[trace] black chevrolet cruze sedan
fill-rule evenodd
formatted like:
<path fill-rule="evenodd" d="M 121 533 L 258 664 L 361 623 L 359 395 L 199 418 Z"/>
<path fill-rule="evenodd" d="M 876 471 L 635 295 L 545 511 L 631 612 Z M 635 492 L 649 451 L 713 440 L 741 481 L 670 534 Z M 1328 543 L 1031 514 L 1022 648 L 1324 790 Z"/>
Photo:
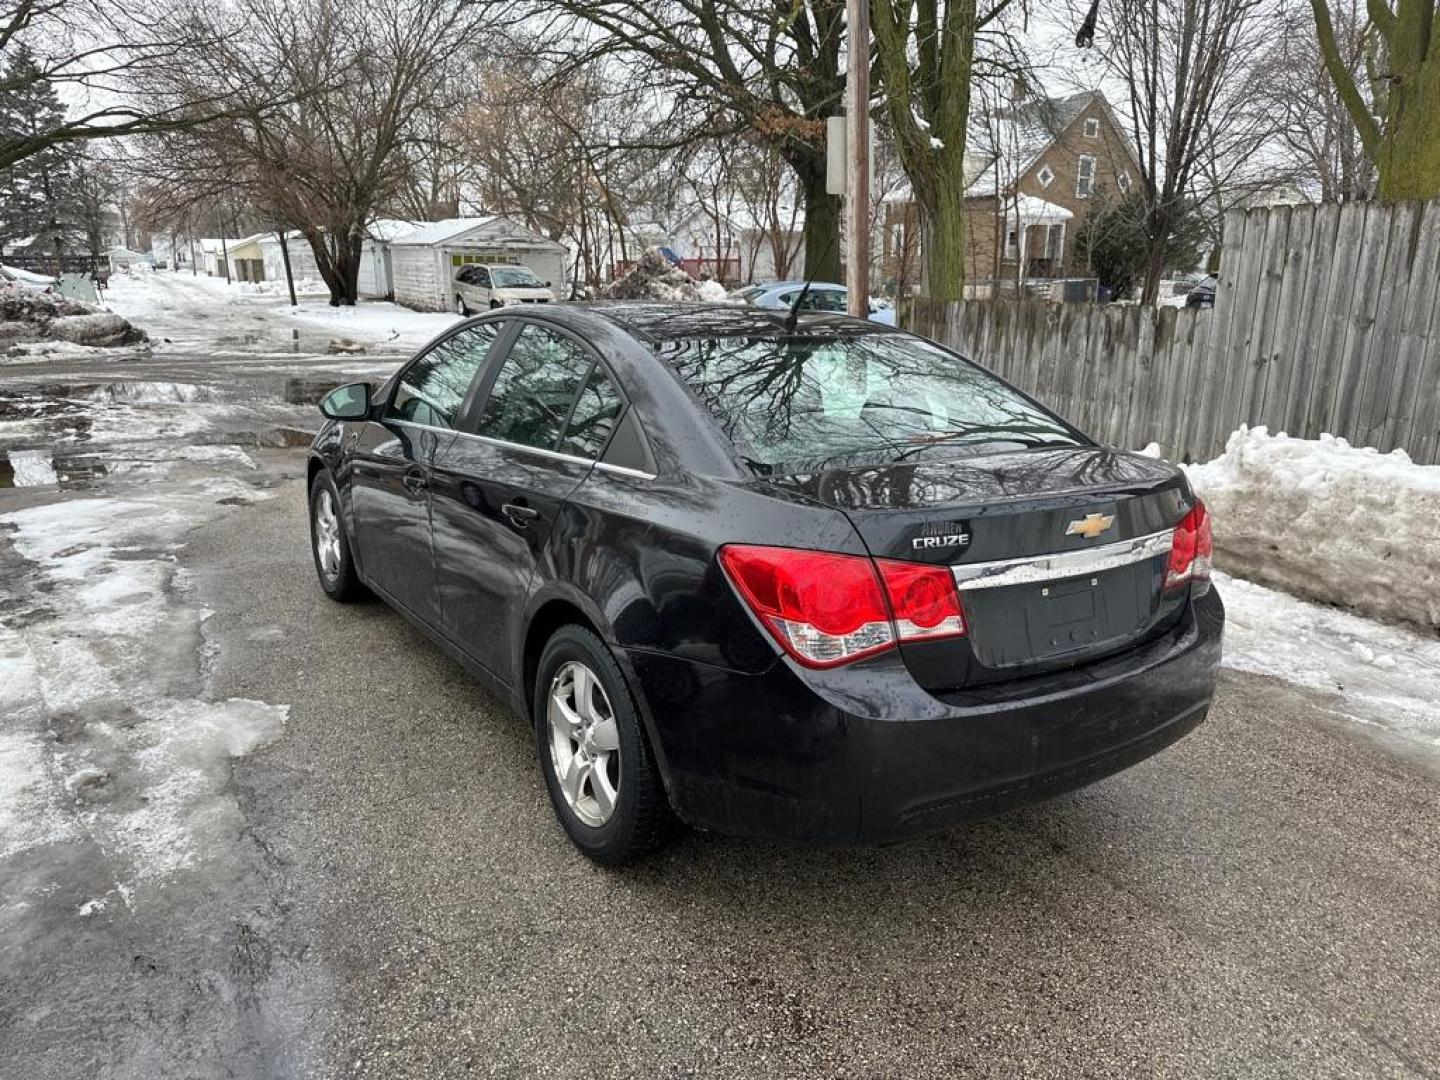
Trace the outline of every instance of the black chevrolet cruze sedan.
<path fill-rule="evenodd" d="M 700 828 L 824 843 L 880 841 L 935 829 L 1088 783 L 1149 756 L 1196 727 L 1206 717 L 1220 657 L 1224 609 L 1210 583 L 1211 532 L 1206 510 L 1173 466 L 1096 444 L 1035 401 L 961 356 L 915 336 L 859 320 L 727 306 L 623 304 L 501 310 L 456 324 L 376 391 L 357 383 L 330 393 L 308 466 L 314 560 L 324 592 L 338 601 L 376 592 L 528 718 L 553 806 L 574 844 L 598 862 L 624 862 L 661 842 L 675 817 Z"/>

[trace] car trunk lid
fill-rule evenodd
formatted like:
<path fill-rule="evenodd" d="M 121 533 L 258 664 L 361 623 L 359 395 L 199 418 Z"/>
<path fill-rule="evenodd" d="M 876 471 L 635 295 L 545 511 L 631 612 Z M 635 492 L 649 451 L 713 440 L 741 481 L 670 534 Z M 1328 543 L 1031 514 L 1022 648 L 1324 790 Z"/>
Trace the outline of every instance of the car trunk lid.
<path fill-rule="evenodd" d="M 1094 445 L 978 454 L 966 457 L 775 475 L 768 482 L 845 512 L 873 556 L 946 565 L 956 577 L 968 629 L 965 637 L 905 644 L 902 649 L 911 672 L 925 688 L 939 691 L 1027 676 L 1106 655 L 1162 632 L 1179 615 L 1184 595 L 1167 594 L 1162 586 L 1172 531 L 1191 501 L 1182 475 L 1167 463 Z"/>

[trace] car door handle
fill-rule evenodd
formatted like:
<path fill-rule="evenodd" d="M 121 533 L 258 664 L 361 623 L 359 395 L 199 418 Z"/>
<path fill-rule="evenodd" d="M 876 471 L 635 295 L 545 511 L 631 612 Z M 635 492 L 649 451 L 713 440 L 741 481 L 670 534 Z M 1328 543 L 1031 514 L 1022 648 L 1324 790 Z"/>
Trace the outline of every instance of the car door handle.
<path fill-rule="evenodd" d="M 539 516 L 539 512 L 535 509 L 522 503 L 507 503 L 502 505 L 501 512 L 516 529 L 525 529 L 528 524 Z"/>
<path fill-rule="evenodd" d="M 428 481 L 424 474 L 417 472 L 407 472 L 402 479 L 402 485 L 410 492 L 416 494 L 424 490 L 428 487 Z"/>

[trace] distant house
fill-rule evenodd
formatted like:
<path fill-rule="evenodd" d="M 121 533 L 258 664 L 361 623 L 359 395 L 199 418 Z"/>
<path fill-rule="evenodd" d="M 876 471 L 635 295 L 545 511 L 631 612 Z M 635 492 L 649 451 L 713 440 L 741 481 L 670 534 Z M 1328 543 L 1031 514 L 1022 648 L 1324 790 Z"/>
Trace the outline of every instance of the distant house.
<path fill-rule="evenodd" d="M 1060 98 L 1040 98 L 1022 102 L 987 122 L 978 122 L 967 137 L 966 277 L 973 282 L 1086 275 L 1084 259 L 1076 254 L 1076 241 L 1095 206 L 1108 197 L 1124 197 L 1139 180 L 1139 169 L 1132 148 L 1103 93 L 1091 91 Z M 918 208 L 904 195 L 886 204 L 882 262 L 885 275 L 914 284 L 920 274 Z"/>
<path fill-rule="evenodd" d="M 194 241 L 195 257 L 197 268 L 208 276 L 225 277 L 230 276 L 228 268 L 228 252 L 231 247 L 241 242 L 237 239 L 219 238 L 199 238 Z"/>
<path fill-rule="evenodd" d="M 452 219 L 424 224 L 389 241 L 390 264 L 395 302 L 419 310 L 450 310 L 456 301 L 452 283 L 454 271 L 467 264 L 517 264 L 527 266 L 543 281 L 550 281 L 558 288 L 564 283 L 567 252 L 564 246 L 509 219 L 497 216 Z"/>
<path fill-rule="evenodd" d="M 267 279 L 262 242 L 267 234 L 261 233 L 242 239 L 228 242 L 226 253 L 230 262 L 232 280 L 243 282 L 259 282 Z"/>

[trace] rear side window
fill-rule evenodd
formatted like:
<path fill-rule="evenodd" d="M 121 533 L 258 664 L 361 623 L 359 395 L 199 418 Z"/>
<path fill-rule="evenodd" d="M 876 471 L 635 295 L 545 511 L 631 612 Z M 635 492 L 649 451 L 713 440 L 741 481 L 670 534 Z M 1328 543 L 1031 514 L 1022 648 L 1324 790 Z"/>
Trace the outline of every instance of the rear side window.
<path fill-rule="evenodd" d="M 477 434 L 520 445 L 549 450 L 555 449 L 577 395 L 593 363 L 576 342 L 533 324 L 522 327 L 499 370 L 479 420 Z"/>
<path fill-rule="evenodd" d="M 566 453 L 587 458 L 597 458 L 604 449 L 624 404 L 619 392 L 602 367 L 596 363 L 577 401 L 559 449 Z"/>
<path fill-rule="evenodd" d="M 739 452 L 758 473 L 820 466 L 849 459 L 887 463 L 996 449 L 1085 444 L 1069 426 L 977 366 L 913 337 L 896 334 L 868 334 L 849 338 L 721 339 L 679 341 L 661 350 L 718 421 Z"/>
<path fill-rule="evenodd" d="M 502 323 L 490 322 L 461 330 L 416 359 L 403 373 L 386 412 L 387 418 L 436 427 L 453 428 L 458 412 L 475 377 L 497 337 Z"/>

